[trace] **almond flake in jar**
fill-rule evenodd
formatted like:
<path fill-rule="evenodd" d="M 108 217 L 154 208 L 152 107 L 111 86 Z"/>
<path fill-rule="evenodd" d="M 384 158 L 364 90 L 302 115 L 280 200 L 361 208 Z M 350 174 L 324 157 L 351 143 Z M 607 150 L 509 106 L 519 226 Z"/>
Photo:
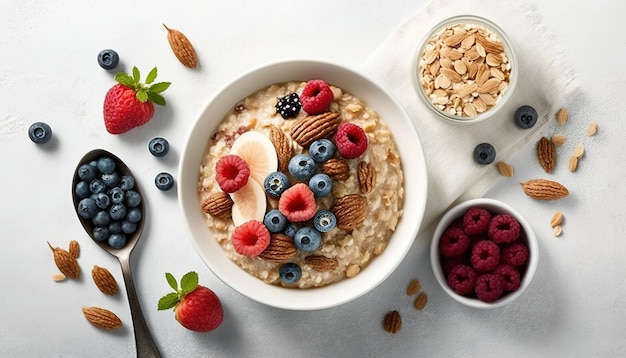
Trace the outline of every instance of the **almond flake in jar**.
<path fill-rule="evenodd" d="M 330 209 L 335 200 L 349 194 L 361 194 L 367 198 L 369 210 L 362 226 L 349 231 L 336 228 L 322 235 L 322 245 L 318 250 L 309 253 L 299 252 L 288 261 L 299 264 L 303 272 L 300 281 L 290 285 L 284 285 L 279 276 L 279 269 L 283 262 L 271 262 L 258 257 L 250 257 L 237 254 L 233 247 L 231 237 L 234 230 L 232 219 L 214 218 L 205 213 L 208 228 L 229 259 L 250 274 L 267 283 L 295 288 L 305 288 L 320 287 L 353 277 L 366 268 L 368 264 L 384 251 L 402 215 L 405 193 L 401 158 L 391 131 L 375 110 L 359 98 L 330 83 L 334 99 L 330 106 L 330 111 L 339 113 L 342 121 L 355 123 L 363 128 L 368 138 L 368 149 L 359 158 L 348 160 L 349 174 L 347 180 L 334 180 L 332 194 L 316 200 L 318 209 Z M 284 120 L 275 110 L 277 98 L 293 93 L 301 94 L 306 82 L 291 81 L 271 85 L 252 94 L 236 103 L 218 125 L 205 153 L 204 160 L 201 166 L 198 185 L 201 202 L 207 197 L 220 190 L 215 180 L 214 167 L 219 158 L 229 153 L 231 144 L 243 132 L 252 130 L 261 132 L 269 136 L 270 128 L 274 126 L 282 130 L 288 138 L 294 155 L 308 151 L 290 138 L 291 128 L 296 121 L 307 115 L 303 110 L 294 118 Z M 370 193 L 362 193 L 359 185 L 358 166 L 361 161 L 369 162 L 376 170 L 376 180 Z M 322 255 L 337 260 L 337 269 L 320 273 L 304 261 L 309 255 Z M 276 208 L 279 201 L 269 198 L 267 208 Z"/>
<path fill-rule="evenodd" d="M 436 32 L 427 40 L 422 53 L 418 59 L 418 82 L 428 100 L 439 110 L 449 115 L 463 117 L 472 117 L 485 112 L 494 107 L 508 89 L 512 68 L 509 56 L 506 52 L 502 40 L 496 32 L 485 26 L 478 24 L 473 24 L 471 19 L 446 26 Z M 477 104 L 473 103 L 477 97 L 483 97 Z"/>

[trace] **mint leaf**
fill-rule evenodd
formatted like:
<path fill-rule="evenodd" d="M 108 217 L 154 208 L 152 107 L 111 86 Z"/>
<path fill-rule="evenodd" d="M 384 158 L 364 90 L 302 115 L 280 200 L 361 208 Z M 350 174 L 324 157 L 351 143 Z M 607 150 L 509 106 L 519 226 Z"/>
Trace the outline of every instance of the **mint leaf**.
<path fill-rule="evenodd" d="M 140 73 L 137 67 L 135 66 L 133 66 L 132 73 L 132 77 L 134 81 L 134 83 L 139 83 L 140 81 Z"/>
<path fill-rule="evenodd" d="M 149 73 L 145 81 L 146 84 L 151 84 L 156 79 L 157 75 L 157 67 L 154 67 Z"/>
<path fill-rule="evenodd" d="M 148 95 L 146 91 L 147 90 L 141 89 L 137 91 L 136 94 L 137 99 L 141 102 L 146 102 L 148 99 Z"/>
<path fill-rule="evenodd" d="M 115 80 L 119 83 L 125 86 L 132 88 L 134 88 L 135 84 L 132 79 L 128 74 L 121 72 L 120 72 L 115 75 Z"/>
<path fill-rule="evenodd" d="M 198 275 L 196 272 L 192 271 L 190 272 L 189 272 L 183 276 L 180 282 L 181 288 L 180 294 L 185 295 L 193 291 L 198 285 Z"/>
<path fill-rule="evenodd" d="M 154 103 L 158 105 L 165 106 L 166 104 L 164 97 L 157 93 L 150 91 L 148 91 L 147 94 L 148 98 Z"/>
<path fill-rule="evenodd" d="M 167 310 L 172 308 L 176 306 L 176 305 L 179 301 L 178 294 L 174 292 L 173 292 L 164 296 L 159 300 L 158 305 L 158 310 Z"/>
<path fill-rule="evenodd" d="M 178 285 L 176 280 L 174 276 L 170 273 L 165 273 L 166 279 L 169 285 L 176 291 L 178 291 Z"/>
<path fill-rule="evenodd" d="M 149 91 L 156 93 L 161 93 L 168 89 L 171 84 L 171 82 L 161 82 L 153 84 L 149 87 Z"/>

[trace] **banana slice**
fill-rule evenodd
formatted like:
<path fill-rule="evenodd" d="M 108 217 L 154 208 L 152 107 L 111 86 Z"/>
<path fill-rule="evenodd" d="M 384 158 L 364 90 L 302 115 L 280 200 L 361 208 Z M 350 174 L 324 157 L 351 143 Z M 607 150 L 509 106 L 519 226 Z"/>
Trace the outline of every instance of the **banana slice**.
<path fill-rule="evenodd" d="M 250 168 L 250 177 L 263 187 L 265 178 L 268 174 L 277 170 L 278 164 L 277 154 L 274 146 L 270 139 L 263 133 L 256 131 L 249 131 L 240 135 L 235 141 L 232 146 L 230 153 L 238 155 L 244 159 Z"/>
<path fill-rule="evenodd" d="M 263 221 L 265 215 L 267 203 L 266 195 L 263 187 L 254 180 L 248 180 L 248 182 L 240 189 L 235 192 L 230 194 L 233 201 L 232 212 L 232 219 L 235 226 L 239 226 L 244 223 L 251 220 Z"/>

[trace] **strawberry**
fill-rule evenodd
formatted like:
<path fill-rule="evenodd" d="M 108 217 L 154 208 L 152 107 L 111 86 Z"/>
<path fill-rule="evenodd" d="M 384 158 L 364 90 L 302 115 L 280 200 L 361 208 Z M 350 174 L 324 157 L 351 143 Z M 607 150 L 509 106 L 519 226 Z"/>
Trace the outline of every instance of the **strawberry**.
<path fill-rule="evenodd" d="M 223 309 L 220 301 L 216 294 L 208 288 L 198 284 L 198 274 L 192 271 L 184 275 L 181 279 L 179 288 L 176 280 L 172 274 L 168 273 L 165 274 L 168 283 L 175 291 L 163 296 L 158 303 L 158 310 L 165 310 L 174 309 L 176 320 L 184 327 L 192 331 L 205 332 L 211 331 L 217 328 L 223 322 Z"/>
<path fill-rule="evenodd" d="M 164 106 L 166 105 L 165 100 L 160 93 L 164 92 L 170 86 L 171 82 L 163 82 L 153 83 L 157 75 L 157 67 L 153 68 L 146 78 L 145 83 L 140 83 L 140 73 L 137 67 L 133 67 L 132 76 L 122 72 L 116 74 L 115 79 L 118 83 L 111 88 L 107 93 L 105 97 L 103 109 L 104 121 L 106 129 L 110 134 L 121 134 L 146 123 L 154 116 L 154 108 L 153 103 Z"/>

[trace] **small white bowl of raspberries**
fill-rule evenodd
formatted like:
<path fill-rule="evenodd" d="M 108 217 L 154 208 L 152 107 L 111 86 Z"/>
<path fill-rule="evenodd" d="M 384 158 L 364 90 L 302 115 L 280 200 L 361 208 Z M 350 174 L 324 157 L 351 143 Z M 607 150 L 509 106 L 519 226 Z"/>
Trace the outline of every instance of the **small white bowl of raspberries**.
<path fill-rule="evenodd" d="M 538 246 L 536 237 L 528 221 L 512 207 L 498 200 L 486 198 L 478 198 L 463 202 L 448 210 L 440 220 L 435 230 L 430 250 L 431 265 L 435 276 L 444 291 L 457 301 L 471 307 L 483 309 L 501 307 L 510 303 L 520 296 L 530 283 L 535 273 L 538 262 Z"/>

